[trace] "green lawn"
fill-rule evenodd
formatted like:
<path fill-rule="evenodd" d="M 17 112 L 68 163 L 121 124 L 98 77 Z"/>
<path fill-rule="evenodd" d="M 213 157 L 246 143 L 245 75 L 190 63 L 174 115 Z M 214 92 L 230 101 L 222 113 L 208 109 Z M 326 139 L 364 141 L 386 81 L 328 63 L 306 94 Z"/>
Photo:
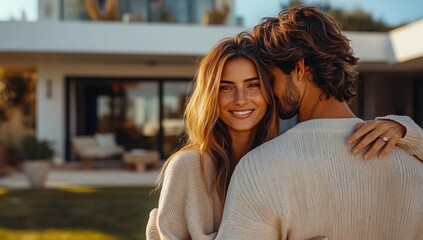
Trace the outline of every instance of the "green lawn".
<path fill-rule="evenodd" d="M 145 228 L 148 218 L 149 211 L 157 205 L 159 193 L 151 194 L 152 188 L 132 187 L 106 188 L 68 187 L 53 189 L 40 189 L 10 190 L 0 188 L 0 240 L 10 239 L 17 240 L 21 239 L 42 240 L 75 240 L 79 239 L 100 240 L 120 240 L 145 239 Z"/>

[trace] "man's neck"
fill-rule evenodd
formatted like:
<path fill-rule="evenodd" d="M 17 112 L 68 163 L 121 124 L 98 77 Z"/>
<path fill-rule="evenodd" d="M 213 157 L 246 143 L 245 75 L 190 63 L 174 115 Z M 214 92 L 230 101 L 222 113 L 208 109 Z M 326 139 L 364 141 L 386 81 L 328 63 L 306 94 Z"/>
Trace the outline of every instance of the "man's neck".
<path fill-rule="evenodd" d="M 348 106 L 346 102 L 341 102 L 331 96 L 329 99 L 325 99 L 324 94 L 319 100 L 319 95 L 315 95 L 303 100 L 300 106 L 299 113 L 299 121 L 301 122 L 313 119 L 332 118 L 354 118 L 355 116 L 354 114 Z"/>

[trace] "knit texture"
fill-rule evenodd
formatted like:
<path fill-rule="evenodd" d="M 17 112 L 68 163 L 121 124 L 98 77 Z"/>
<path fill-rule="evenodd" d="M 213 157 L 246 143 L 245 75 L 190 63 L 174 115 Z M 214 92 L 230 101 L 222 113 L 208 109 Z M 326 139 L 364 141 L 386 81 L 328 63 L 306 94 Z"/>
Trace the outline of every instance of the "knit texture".
<path fill-rule="evenodd" d="M 326 236 L 332 239 L 423 239 L 423 164 L 398 146 L 394 151 L 383 159 L 363 160 L 361 155 L 350 155 L 351 148 L 345 145 L 346 139 L 351 135 L 353 127 L 362 120 L 353 118 L 350 119 L 317 119 L 300 123 L 281 136 L 260 146 L 246 155 L 239 163 L 232 177 L 227 196 L 222 222 L 217 239 L 307 239 L 317 236 Z M 420 140 L 416 148 L 423 148 Z"/>
<path fill-rule="evenodd" d="M 214 189 L 211 181 L 215 173 L 213 162 L 207 155 L 204 160 L 204 177 L 202 177 L 200 158 L 198 153 L 191 151 L 181 152 L 171 160 L 165 172 L 163 185 L 160 196 L 158 209 L 155 209 L 151 212 L 146 231 L 147 239 L 195 239 L 202 240 L 215 238 L 220 224 L 222 213 L 222 207 L 218 200 L 216 190 L 212 191 L 211 197 L 208 193 L 207 188 Z"/>
<path fill-rule="evenodd" d="M 401 124 L 407 129 L 406 135 L 396 144 L 401 147 L 412 155 L 413 155 L 420 159 L 423 159 L 423 131 L 409 116 L 388 115 L 383 117 L 377 117 L 376 120 L 391 120 Z"/>

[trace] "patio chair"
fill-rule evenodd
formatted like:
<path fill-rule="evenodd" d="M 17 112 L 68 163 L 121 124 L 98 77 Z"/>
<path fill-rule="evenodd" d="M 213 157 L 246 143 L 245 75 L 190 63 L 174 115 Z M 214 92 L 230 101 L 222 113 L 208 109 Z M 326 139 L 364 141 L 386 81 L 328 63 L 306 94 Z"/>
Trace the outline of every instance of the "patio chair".
<path fill-rule="evenodd" d="M 72 140 L 72 148 L 74 153 L 80 158 L 84 161 L 84 168 L 92 168 L 93 161 L 97 159 L 105 159 L 118 156 L 121 157 L 124 152 L 124 148 L 116 144 L 114 134 L 112 133 L 105 134 L 97 134 L 93 136 L 75 136 Z"/>

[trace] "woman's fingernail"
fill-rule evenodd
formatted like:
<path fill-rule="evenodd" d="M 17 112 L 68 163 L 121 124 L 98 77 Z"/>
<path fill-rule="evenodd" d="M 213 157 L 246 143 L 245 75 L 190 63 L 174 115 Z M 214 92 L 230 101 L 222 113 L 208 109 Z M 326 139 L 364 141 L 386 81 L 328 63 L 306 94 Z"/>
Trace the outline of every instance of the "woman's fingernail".
<path fill-rule="evenodd" d="M 355 150 L 354 148 L 352 153 L 354 154 L 358 153 L 358 149 L 356 147 Z"/>

